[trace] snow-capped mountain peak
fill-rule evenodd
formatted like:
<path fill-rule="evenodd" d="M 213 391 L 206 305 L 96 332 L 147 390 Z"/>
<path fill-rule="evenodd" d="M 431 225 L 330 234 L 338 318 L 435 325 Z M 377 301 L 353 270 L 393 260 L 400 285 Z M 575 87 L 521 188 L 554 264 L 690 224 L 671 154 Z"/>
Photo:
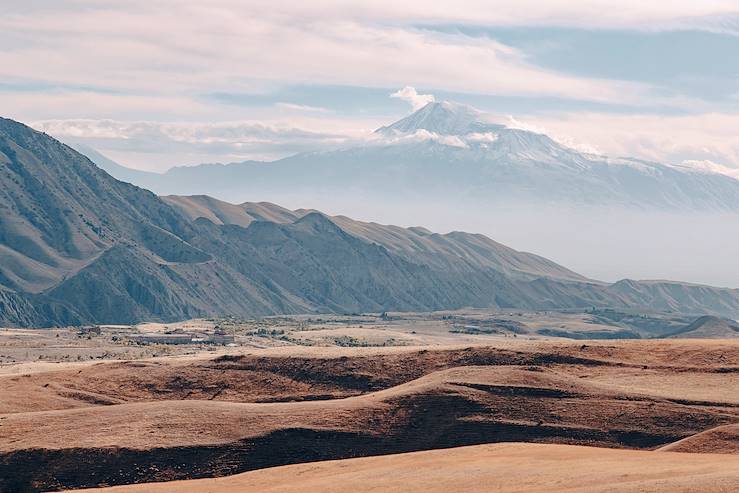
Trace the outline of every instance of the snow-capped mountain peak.
<path fill-rule="evenodd" d="M 410 115 L 390 125 L 382 127 L 375 131 L 383 144 L 392 145 L 413 142 L 427 142 L 434 145 L 464 149 L 472 153 L 468 158 L 475 161 L 484 155 L 488 159 L 494 159 L 503 155 L 512 158 L 516 158 L 557 165 L 562 165 L 582 169 L 584 159 L 578 153 L 561 145 L 543 134 L 506 125 L 507 120 L 462 104 L 444 101 L 442 102 L 430 102 Z"/>
<path fill-rule="evenodd" d="M 422 130 L 440 135 L 464 135 L 474 133 L 480 133 L 493 132 L 505 128 L 504 125 L 492 121 L 492 117 L 472 107 L 446 101 L 440 102 L 430 102 L 412 114 L 390 125 L 377 129 L 376 133 L 384 135 L 411 134 Z"/>
<path fill-rule="evenodd" d="M 632 158 L 610 158 L 604 155 L 584 153 L 509 118 L 499 118 L 464 105 L 447 102 L 431 102 L 401 120 L 379 129 L 370 137 L 346 148 L 302 153 L 269 164 L 250 162 L 221 166 L 201 166 L 176 169 L 161 178 L 163 186 L 154 188 L 161 193 L 210 193 L 230 189 L 241 198 L 270 193 L 279 196 L 284 193 L 320 190 L 332 195 L 354 190 L 384 200 L 407 196 L 430 197 L 464 197 L 465 201 L 482 205 L 515 203 L 520 200 L 526 205 L 537 204 L 631 206 L 663 210 L 704 210 L 739 211 L 739 182 L 712 162 L 669 165 Z M 216 188 L 201 188 L 204 182 Z"/>

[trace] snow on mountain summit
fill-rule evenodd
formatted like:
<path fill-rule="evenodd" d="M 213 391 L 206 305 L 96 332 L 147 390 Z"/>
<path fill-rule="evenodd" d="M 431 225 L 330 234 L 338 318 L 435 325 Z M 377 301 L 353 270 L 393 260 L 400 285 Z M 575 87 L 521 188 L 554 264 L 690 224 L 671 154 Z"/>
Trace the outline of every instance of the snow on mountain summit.
<path fill-rule="evenodd" d="M 574 151 L 560 144 L 544 134 L 507 125 L 505 119 L 478 110 L 472 107 L 447 101 L 430 102 L 410 115 L 394 123 L 376 130 L 375 134 L 383 138 L 382 142 L 390 145 L 402 143 L 424 141 L 445 146 L 465 149 L 472 154 L 467 158 L 475 160 L 484 154 L 488 159 L 503 155 L 512 158 L 533 160 L 538 162 L 582 168 L 584 158 Z"/>
<path fill-rule="evenodd" d="M 707 160 L 686 160 L 679 164 L 675 165 L 676 168 L 690 172 L 709 174 L 722 174 L 739 180 L 739 168 L 732 168 Z"/>
<path fill-rule="evenodd" d="M 412 114 L 390 125 L 377 129 L 376 133 L 389 136 L 400 134 L 408 134 L 423 130 L 441 135 L 464 135 L 472 133 L 479 133 L 494 132 L 502 129 L 506 126 L 490 121 L 490 116 L 472 107 L 446 101 L 441 102 L 430 102 Z"/>
<path fill-rule="evenodd" d="M 739 183 L 729 171 L 711 162 L 689 162 L 671 165 L 636 158 L 614 157 L 582 151 L 512 118 L 495 116 L 461 104 L 432 101 L 405 117 L 346 147 L 297 154 L 269 163 L 244 162 L 223 166 L 207 165 L 175 169 L 161 178 L 163 185 L 154 188 L 164 194 L 230 193 L 239 197 L 298 194 L 342 195 L 349 190 L 385 201 L 405 197 L 463 197 L 468 203 L 486 206 L 495 203 L 562 204 L 568 207 L 601 205 L 634 207 L 657 210 L 701 211 L 706 210 L 739 211 Z M 207 182 L 211 188 L 201 188 Z"/>

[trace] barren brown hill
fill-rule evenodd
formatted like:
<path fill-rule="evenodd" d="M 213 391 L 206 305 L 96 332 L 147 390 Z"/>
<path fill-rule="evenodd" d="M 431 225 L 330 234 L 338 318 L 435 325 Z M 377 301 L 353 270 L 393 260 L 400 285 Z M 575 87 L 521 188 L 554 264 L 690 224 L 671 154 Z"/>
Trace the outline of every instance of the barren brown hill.
<path fill-rule="evenodd" d="M 0 478 L 9 477 L 40 490 L 220 476 L 261 468 L 300 462 L 404 452 L 494 442 L 528 441 L 640 449 L 652 449 L 724 425 L 739 423 L 739 344 L 726 341 L 642 341 L 574 344 L 527 341 L 505 341 L 498 347 L 367 349 L 363 350 L 306 348 L 301 351 L 265 351 L 203 359 L 159 359 L 134 363 L 104 363 L 67 370 L 2 377 L 0 428 Z"/>
<path fill-rule="evenodd" d="M 677 333 L 672 335 L 672 337 L 691 338 L 726 338 L 739 337 L 739 323 L 728 319 L 712 316 L 701 316 L 692 323 Z"/>
<path fill-rule="evenodd" d="M 600 493 L 635 493 L 639 492 L 668 493 L 695 492 L 730 493 L 739 489 L 739 456 L 719 456 L 707 454 L 672 454 L 652 452 L 599 449 L 577 446 L 510 443 L 467 447 L 277 467 L 222 478 L 127 486 L 93 490 L 103 493 L 198 493 L 206 491 L 212 493 L 232 493 L 248 491 L 295 493 L 309 491 L 334 492 L 373 492 L 384 491 L 429 492 L 467 491 L 472 492 L 526 492 L 530 491 Z"/>
<path fill-rule="evenodd" d="M 725 425 L 697 434 L 660 448 L 661 451 L 679 452 L 704 453 L 739 454 L 739 425 Z"/>
<path fill-rule="evenodd" d="M 544 366 L 562 369 L 567 373 L 587 367 L 590 372 L 578 374 L 578 379 L 616 390 L 639 391 L 670 398 L 739 403 L 739 393 L 726 392 L 727 388 L 739 388 L 739 342 L 703 340 L 677 341 L 588 341 L 584 343 L 514 340 L 499 341 L 495 347 L 438 347 L 423 349 L 412 347 L 364 348 L 360 349 L 342 348 L 292 347 L 263 350 L 242 350 L 238 353 L 213 359 L 202 358 L 161 358 L 139 361 L 95 363 L 54 371 L 0 376 L 0 413 L 66 409 L 100 404 L 162 400 L 223 400 L 235 402 L 282 402 L 350 397 L 399 385 L 440 370 L 468 366 Z"/>
<path fill-rule="evenodd" d="M 420 261 L 435 268 L 457 270 L 471 267 L 484 270 L 491 269 L 516 279 L 532 280 L 544 277 L 566 281 L 597 283 L 540 256 L 515 250 L 492 240 L 483 235 L 458 232 L 439 234 L 418 227 L 410 228 L 354 220 L 345 216 L 330 216 L 330 220 L 346 232 L 367 242 L 381 245 L 393 253 L 409 261 Z M 295 222 L 306 215 L 318 211 L 301 209 L 293 211 L 271 203 L 246 203 L 235 205 L 206 196 L 166 196 L 161 199 L 176 207 L 192 220 L 203 217 L 217 224 L 247 226 L 255 221 L 267 221 L 288 224 Z"/>
<path fill-rule="evenodd" d="M 670 281 L 636 281 L 627 279 L 611 284 L 590 280 L 545 258 L 530 253 L 517 251 L 482 235 L 455 231 L 447 234 L 438 234 L 420 227 L 406 228 L 356 220 L 339 215 L 328 217 L 332 222 L 348 234 L 367 242 L 379 245 L 406 261 L 423 264 L 441 272 L 452 272 L 475 279 L 481 272 L 496 272 L 515 282 L 506 286 L 495 280 L 496 290 L 494 305 L 509 307 L 534 307 L 543 308 L 605 306 L 616 307 L 637 307 L 689 313 L 709 313 L 732 317 L 739 316 L 739 289 L 718 289 L 707 286 Z M 289 224 L 317 211 L 304 209 L 291 210 L 268 202 L 232 204 L 203 195 L 191 196 L 170 195 L 162 198 L 192 220 L 203 218 L 220 225 L 232 225 L 246 227 L 256 221 Z M 739 333 L 724 331 L 719 337 L 736 337 Z M 657 335 L 645 331 L 643 336 L 650 337 Z"/>

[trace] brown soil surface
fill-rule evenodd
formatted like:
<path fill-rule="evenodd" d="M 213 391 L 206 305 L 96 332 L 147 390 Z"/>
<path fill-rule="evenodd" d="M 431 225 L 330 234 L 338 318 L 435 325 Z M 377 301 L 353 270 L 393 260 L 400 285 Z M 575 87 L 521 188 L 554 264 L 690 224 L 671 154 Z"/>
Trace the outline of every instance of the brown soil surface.
<path fill-rule="evenodd" d="M 739 423 L 739 343 L 726 341 L 638 341 L 564 342 L 507 340 L 496 346 L 440 348 L 286 348 L 207 357 L 162 358 L 129 362 L 109 362 L 68 367 L 59 370 L 0 376 L 0 482 L 0 488 L 23 488 L 33 491 L 221 476 L 278 465 L 498 442 L 539 442 L 636 449 L 653 449 Z M 696 447 L 693 451 L 733 451 L 737 440 L 722 439 L 711 449 Z"/>
<path fill-rule="evenodd" d="M 705 431 L 665 446 L 659 449 L 662 451 L 679 452 L 704 453 L 739 454 L 739 425 L 726 425 Z"/>
<path fill-rule="evenodd" d="M 626 493 L 735 492 L 739 487 L 739 456 L 719 456 L 711 454 L 667 454 L 652 452 L 598 449 L 578 446 L 527 444 L 485 445 L 383 456 L 276 467 L 223 478 L 128 486 L 97 490 L 106 493 L 233 493 L 249 491 L 291 493 L 311 491 L 330 492 L 445 492 L 456 491 L 483 492 L 526 492 L 537 491 L 579 493 Z"/>

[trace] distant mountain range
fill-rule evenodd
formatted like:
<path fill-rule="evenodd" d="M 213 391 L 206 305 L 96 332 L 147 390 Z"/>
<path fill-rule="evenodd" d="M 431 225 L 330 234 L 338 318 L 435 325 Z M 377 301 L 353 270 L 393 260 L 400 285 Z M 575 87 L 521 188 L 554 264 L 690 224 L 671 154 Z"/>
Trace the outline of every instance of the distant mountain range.
<path fill-rule="evenodd" d="M 330 217 L 312 210 L 291 211 L 268 203 L 232 205 L 206 196 L 158 196 L 139 187 L 116 180 L 84 156 L 48 136 L 11 120 L 0 120 L 0 325 L 43 326 L 89 323 L 130 323 L 146 320 L 173 320 L 204 316 L 254 316 L 290 313 L 452 309 L 464 307 L 537 308 L 551 309 L 596 306 L 639 307 L 739 317 L 739 291 L 679 283 L 623 281 L 612 285 L 590 280 L 541 257 L 511 249 L 480 235 L 463 233 L 435 234 L 421 228 L 402 228 L 354 221 L 345 217 Z"/>
<path fill-rule="evenodd" d="M 175 167 L 163 174 L 145 173 L 120 168 L 94 156 L 89 156 L 116 177 L 150 189 L 159 194 L 206 194 L 233 200 L 245 200 L 255 197 L 310 196 L 315 207 L 327 207 L 335 196 L 361 196 L 367 200 L 404 199 L 411 201 L 432 196 L 451 202 L 463 201 L 479 205 L 519 201 L 528 204 L 601 205 L 675 211 L 739 211 L 739 180 L 711 170 L 664 164 L 629 158 L 611 158 L 579 152 L 539 133 L 509 127 L 470 107 L 448 102 L 432 102 L 402 120 L 377 130 L 372 138 L 360 145 L 334 151 L 305 153 L 268 163 L 249 161 L 238 163 Z"/>

